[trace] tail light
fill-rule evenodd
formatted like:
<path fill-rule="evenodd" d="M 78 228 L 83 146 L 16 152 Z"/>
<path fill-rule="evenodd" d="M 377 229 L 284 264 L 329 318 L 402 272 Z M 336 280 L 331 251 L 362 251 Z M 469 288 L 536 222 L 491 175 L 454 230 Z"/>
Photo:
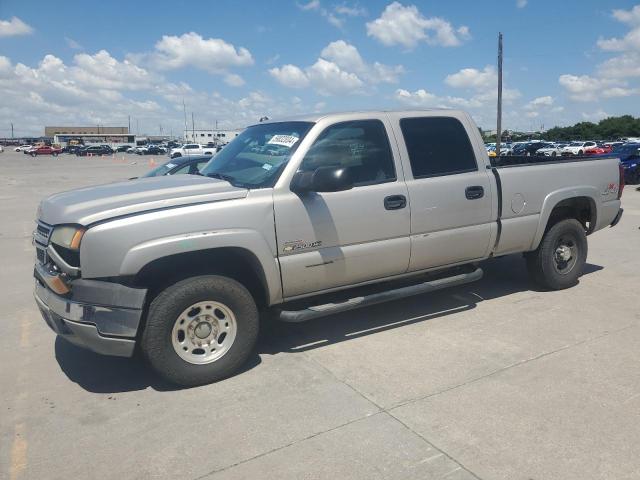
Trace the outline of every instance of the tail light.
<path fill-rule="evenodd" d="M 625 180 L 624 169 L 622 165 L 623 164 L 619 164 L 619 184 L 618 195 L 618 199 L 622 199 L 621 198 L 625 185 Z"/>

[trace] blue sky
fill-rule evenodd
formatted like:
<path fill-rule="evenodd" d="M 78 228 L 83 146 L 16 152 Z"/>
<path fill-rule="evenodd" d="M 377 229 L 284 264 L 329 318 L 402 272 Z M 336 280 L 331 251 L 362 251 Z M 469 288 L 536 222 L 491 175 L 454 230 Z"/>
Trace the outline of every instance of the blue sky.
<path fill-rule="evenodd" d="M 243 127 L 263 115 L 274 117 L 313 111 L 385 108 L 460 108 L 470 111 L 481 127 L 492 128 L 495 122 L 496 43 L 498 30 L 505 36 L 505 94 L 504 123 L 507 128 L 528 129 L 561 125 L 626 113 L 640 115 L 640 3 L 636 0 L 540 0 L 359 2 L 315 0 L 261 2 L 255 1 L 187 2 L 184 7 L 172 2 L 19 1 L 1 0 L 0 13 L 0 136 L 8 135 L 9 121 L 14 123 L 17 135 L 41 134 L 45 124 L 126 124 L 129 114 L 141 133 L 180 133 L 184 125 L 182 100 L 200 128 L 213 126 Z"/>

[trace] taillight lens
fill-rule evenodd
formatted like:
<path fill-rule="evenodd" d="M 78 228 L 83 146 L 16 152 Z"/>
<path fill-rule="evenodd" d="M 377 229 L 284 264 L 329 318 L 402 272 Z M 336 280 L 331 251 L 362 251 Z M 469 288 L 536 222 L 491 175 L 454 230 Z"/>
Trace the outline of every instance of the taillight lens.
<path fill-rule="evenodd" d="M 621 199 L 622 194 L 625 186 L 625 182 L 624 169 L 622 165 L 623 164 L 619 164 L 619 182 L 618 199 Z"/>

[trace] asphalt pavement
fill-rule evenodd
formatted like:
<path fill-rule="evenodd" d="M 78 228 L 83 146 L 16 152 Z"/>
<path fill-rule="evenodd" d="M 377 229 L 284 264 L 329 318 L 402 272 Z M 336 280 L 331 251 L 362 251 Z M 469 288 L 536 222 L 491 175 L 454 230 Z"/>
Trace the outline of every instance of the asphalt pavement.
<path fill-rule="evenodd" d="M 103 357 L 57 340 L 41 318 L 32 296 L 34 251 L 30 241 L 37 205 L 42 197 L 63 190 L 138 176 L 167 158 L 119 154 L 113 157 L 83 158 L 68 156 L 34 158 L 5 150 L 0 156 L 0 417 L 0 478 L 17 479 L 302 479 L 509 479 L 535 480 L 640 479 L 640 192 L 628 186 L 623 195 L 624 216 L 618 226 L 589 236 L 589 260 L 579 286 L 560 292 L 542 292 L 528 281 L 522 256 L 508 256 L 484 263 L 485 279 L 473 284 L 293 325 L 266 321 L 256 353 L 240 374 L 214 385 L 178 390 L 155 377 L 140 360 Z"/>

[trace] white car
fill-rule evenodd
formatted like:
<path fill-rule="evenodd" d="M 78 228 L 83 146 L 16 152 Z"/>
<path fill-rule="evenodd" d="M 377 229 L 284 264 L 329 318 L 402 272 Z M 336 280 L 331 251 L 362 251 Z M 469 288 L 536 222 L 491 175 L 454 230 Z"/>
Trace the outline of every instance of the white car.
<path fill-rule="evenodd" d="M 4 148 L 1 144 L 0 147 L 0 153 L 4 152 Z"/>
<path fill-rule="evenodd" d="M 562 149 L 562 155 L 583 155 L 588 148 L 592 148 L 597 146 L 596 142 L 592 141 L 575 141 L 577 142 L 572 142 L 568 145 Z"/>
<path fill-rule="evenodd" d="M 33 148 L 32 145 L 20 145 L 22 146 L 15 147 L 14 150 L 16 152 L 28 151 Z"/>
<path fill-rule="evenodd" d="M 546 147 L 537 150 L 536 153 L 537 156 L 550 156 L 554 157 L 557 156 L 561 156 L 564 149 L 566 145 L 562 144 L 556 144 L 554 145 L 550 145 Z"/>

